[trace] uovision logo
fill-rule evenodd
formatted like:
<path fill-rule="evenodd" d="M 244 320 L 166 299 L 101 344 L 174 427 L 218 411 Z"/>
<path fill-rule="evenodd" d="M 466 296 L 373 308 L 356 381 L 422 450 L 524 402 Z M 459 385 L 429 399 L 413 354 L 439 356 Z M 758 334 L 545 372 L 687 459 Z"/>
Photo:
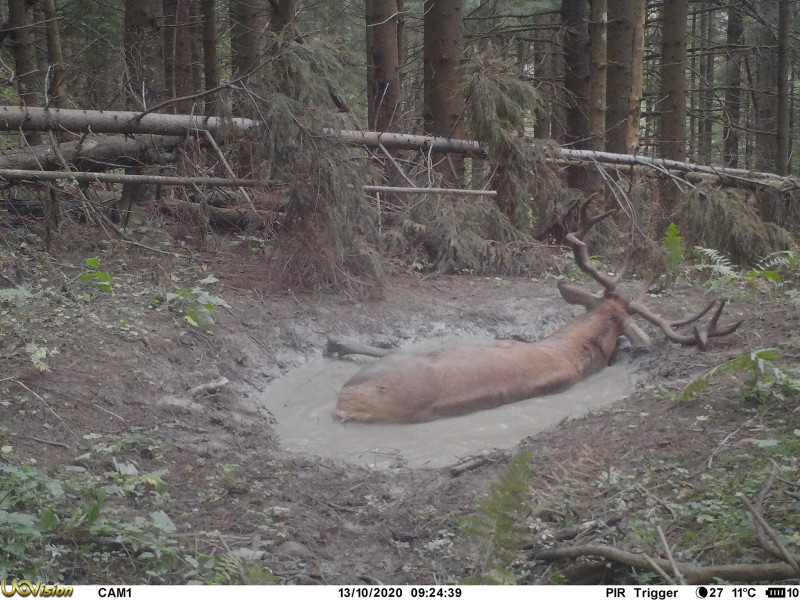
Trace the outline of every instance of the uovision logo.
<path fill-rule="evenodd" d="M 36 597 L 68 597 L 73 595 L 73 587 L 56 584 L 46 584 L 40 581 L 34 583 L 27 580 L 17 580 L 15 579 L 10 582 L 5 580 L 0 580 L 0 590 L 3 596 L 7 597 L 20 596 L 25 597 L 29 596 Z"/>

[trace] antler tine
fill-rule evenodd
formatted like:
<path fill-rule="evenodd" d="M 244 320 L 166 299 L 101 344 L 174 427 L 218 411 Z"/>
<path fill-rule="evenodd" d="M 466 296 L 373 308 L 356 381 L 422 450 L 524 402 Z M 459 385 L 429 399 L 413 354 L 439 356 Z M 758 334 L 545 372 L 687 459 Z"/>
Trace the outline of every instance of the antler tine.
<path fill-rule="evenodd" d="M 587 211 L 591 198 L 581 205 L 580 212 L 582 224 L 578 230 L 567 234 L 565 239 L 572 249 L 577 266 L 610 292 L 614 290 L 619 282 L 621 277 L 627 270 L 631 257 L 627 257 L 625 263 L 617 276 L 613 277 L 599 271 L 593 263 L 589 254 L 587 244 L 582 240 L 593 226 L 616 212 L 612 210 L 593 216 L 589 215 Z"/>
<path fill-rule="evenodd" d="M 706 350 L 709 338 L 730 334 L 741 325 L 743 319 L 719 329 L 717 327 L 717 322 L 723 311 L 726 301 L 722 300 L 708 324 L 703 327 L 696 326 L 691 335 L 677 333 L 674 328 L 689 324 L 699 319 L 707 313 L 718 301 L 714 300 L 698 313 L 691 317 L 683 320 L 670 321 L 659 316 L 638 300 L 629 302 L 629 310 L 641 316 L 646 320 L 659 327 L 670 341 L 686 346 L 694 345 Z"/>

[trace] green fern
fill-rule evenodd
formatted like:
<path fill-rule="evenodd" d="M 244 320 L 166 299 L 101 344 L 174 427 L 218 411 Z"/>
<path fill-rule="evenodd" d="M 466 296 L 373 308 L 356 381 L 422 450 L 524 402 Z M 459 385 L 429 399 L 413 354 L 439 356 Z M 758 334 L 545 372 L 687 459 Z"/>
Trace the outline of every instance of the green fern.
<path fill-rule="evenodd" d="M 662 259 L 669 286 L 673 285 L 677 279 L 679 269 L 685 260 L 685 250 L 684 241 L 679 233 L 675 223 L 671 223 L 667 229 L 662 243 L 663 255 Z"/>
<path fill-rule="evenodd" d="M 462 531 L 478 540 L 480 546 L 481 562 L 480 572 L 469 579 L 466 583 L 493 583 L 497 584 L 514 583 L 515 578 L 509 569 L 512 552 L 520 547 L 527 533 L 525 522 L 530 512 L 528 493 L 530 482 L 530 464 L 532 457 L 532 451 L 524 451 L 513 459 L 498 483 L 492 487 L 487 497 L 480 503 L 474 516 L 466 520 Z"/>

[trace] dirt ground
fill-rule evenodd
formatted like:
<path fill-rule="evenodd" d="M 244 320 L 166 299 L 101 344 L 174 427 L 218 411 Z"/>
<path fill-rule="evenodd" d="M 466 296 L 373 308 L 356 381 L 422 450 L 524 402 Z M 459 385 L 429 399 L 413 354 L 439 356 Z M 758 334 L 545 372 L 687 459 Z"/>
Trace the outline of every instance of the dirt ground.
<path fill-rule="evenodd" d="M 87 527 L 70 540 L 49 541 L 47 558 L 3 557 L 12 575 L 36 568 L 60 581 L 128 583 L 207 581 L 301 583 L 459 583 L 467 581 L 513 581 L 526 584 L 660 581 L 657 575 L 595 559 L 543 560 L 542 551 L 564 544 L 608 545 L 655 557 L 666 556 L 657 531 L 662 529 L 679 561 L 703 564 L 777 562 L 762 546 L 735 491 L 752 498 L 763 490 L 760 507 L 792 552 L 797 550 L 800 508 L 797 452 L 800 440 L 797 396 L 785 393 L 756 397 L 748 384 L 749 370 L 722 372 L 693 398 L 680 399 L 677 393 L 702 372 L 758 348 L 782 347 L 790 366 L 797 364 L 798 309 L 780 289 L 732 284 L 728 318 L 747 317 L 742 329 L 703 352 L 670 344 L 651 329 L 656 345 L 646 350 L 621 349 L 641 382 L 633 394 L 609 409 L 566 422 L 522 442 L 515 452 L 488 450 L 472 469 L 364 469 L 344 462 L 282 451 L 272 416 L 257 400 L 278 377 L 322 354 L 328 334 L 368 342 L 392 341 L 402 344 L 447 333 L 484 334 L 535 340 L 578 314 L 558 298 L 555 281 L 412 274 L 390 276 L 383 301 L 360 301 L 343 294 L 282 290 L 265 276 L 264 257 L 244 239 L 217 239 L 202 253 L 184 248 L 157 252 L 121 242 L 67 243 L 48 256 L 37 236 L 20 228 L 0 227 L 0 396 L 0 398 L 0 445 L 4 464 L 33 467 L 55 479 L 89 475 L 97 485 L 113 481 L 102 505 L 122 531 L 125 523 L 140 524 L 138 543 Z M 681 281 L 671 292 L 646 300 L 659 313 L 675 318 L 700 308 L 710 294 Z M 186 321 L 190 303 L 202 290 L 216 303 L 213 331 L 204 331 Z M 507 473 L 526 449 L 524 487 L 516 493 Z M 76 491 L 55 503 L 63 525 L 82 500 Z M 480 522 L 512 516 L 503 538 L 481 531 Z M 153 534 L 145 522 L 165 513 L 172 525 Z M 230 382 L 216 390 L 192 390 L 224 377 Z M 780 467 L 778 479 L 763 487 L 772 463 Z M 102 291 L 100 271 L 113 277 L 111 291 Z M 172 298 L 177 287 L 190 298 Z M 84 260 L 99 257 L 94 268 Z"/>

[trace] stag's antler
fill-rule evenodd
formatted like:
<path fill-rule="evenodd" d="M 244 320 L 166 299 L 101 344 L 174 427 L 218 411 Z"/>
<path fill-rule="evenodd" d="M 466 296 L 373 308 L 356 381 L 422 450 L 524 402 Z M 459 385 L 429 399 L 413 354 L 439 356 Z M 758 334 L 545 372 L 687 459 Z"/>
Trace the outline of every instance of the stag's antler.
<path fill-rule="evenodd" d="M 684 320 L 670 321 L 658 316 L 650 309 L 639 301 L 631 301 L 628 305 L 630 312 L 640 315 L 646 320 L 662 329 L 667 338 L 671 341 L 685 346 L 696 345 L 702 349 L 706 349 L 709 338 L 727 335 L 735 331 L 742 323 L 744 319 L 720 328 L 716 327 L 727 300 L 719 300 L 719 305 L 710 321 L 704 326 L 695 326 L 692 334 L 681 334 L 675 331 L 675 328 L 695 322 L 703 316 L 716 304 L 717 300 L 713 301 L 697 314 Z"/>
<path fill-rule="evenodd" d="M 626 303 L 629 314 L 637 314 L 649 322 L 659 327 L 670 341 L 686 346 L 695 345 L 703 349 L 707 347 L 709 338 L 727 335 L 735 331 L 742 323 L 744 319 L 722 327 L 717 325 L 727 300 L 721 300 L 713 316 L 707 324 L 695 326 L 691 334 L 681 334 L 674 329 L 698 321 L 716 305 L 718 301 L 714 300 L 698 313 L 684 320 L 668 320 L 656 314 L 642 302 L 646 291 L 646 287 L 640 298 Z M 580 207 L 581 225 L 577 231 L 569 233 L 565 238 L 572 249 L 578 267 L 603 286 L 605 296 L 615 295 L 616 288 L 630 266 L 631 252 L 627 256 L 617 275 L 612 277 L 600 271 L 592 261 L 586 243 L 582 240 L 593 226 L 617 211 L 613 210 L 592 216 L 588 214 L 589 199 Z M 589 294 L 573 286 L 559 284 L 562 295 L 569 302 L 578 303 L 590 308 L 600 299 L 596 296 L 592 296 L 592 302 L 585 298 Z M 630 317 L 625 324 L 625 331 L 632 340 L 638 340 L 639 345 L 649 345 L 649 338 Z"/>
<path fill-rule="evenodd" d="M 577 266 L 602 286 L 609 293 L 614 292 L 617 286 L 627 271 L 630 265 L 630 254 L 626 255 L 626 260 L 615 277 L 599 271 L 592 261 L 586 243 L 582 240 L 593 226 L 616 212 L 612 210 L 593 216 L 589 215 L 587 210 L 591 199 L 583 203 L 580 209 L 580 219 L 582 224 L 578 231 L 566 234 L 565 239 L 572 249 Z"/>

